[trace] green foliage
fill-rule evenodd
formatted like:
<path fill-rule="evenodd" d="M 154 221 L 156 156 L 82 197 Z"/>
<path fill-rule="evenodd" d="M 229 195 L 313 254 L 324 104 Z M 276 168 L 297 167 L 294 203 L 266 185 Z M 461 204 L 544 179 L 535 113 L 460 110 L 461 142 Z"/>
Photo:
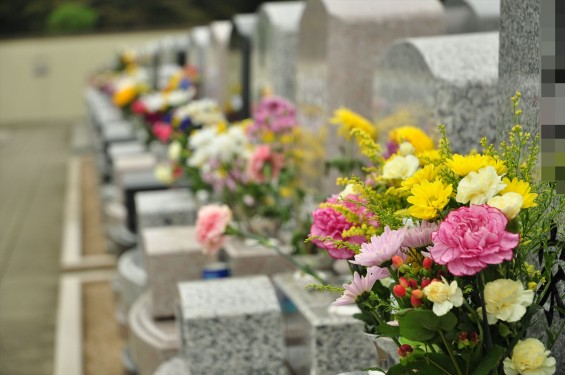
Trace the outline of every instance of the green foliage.
<path fill-rule="evenodd" d="M 64 34 L 67 33 L 79 33 L 92 30 L 95 26 L 99 15 L 97 11 L 87 6 L 76 3 L 63 3 L 51 11 L 47 20 L 47 28 L 50 33 Z"/>

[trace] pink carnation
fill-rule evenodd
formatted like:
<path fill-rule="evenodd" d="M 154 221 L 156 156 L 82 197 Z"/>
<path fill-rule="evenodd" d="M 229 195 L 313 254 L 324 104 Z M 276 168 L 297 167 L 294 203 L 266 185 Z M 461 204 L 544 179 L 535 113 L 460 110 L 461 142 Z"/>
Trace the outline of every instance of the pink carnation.
<path fill-rule="evenodd" d="M 196 225 L 196 239 L 202 246 L 205 253 L 210 254 L 216 253 L 223 245 L 225 241 L 225 231 L 232 218 L 232 214 L 230 208 L 225 205 L 208 205 L 203 207 L 199 210 Z"/>
<path fill-rule="evenodd" d="M 247 172 L 251 180 L 261 184 L 266 181 L 267 177 L 265 174 L 265 168 L 269 166 L 270 172 L 270 179 L 277 179 L 284 165 L 284 155 L 279 153 L 273 152 L 269 145 L 261 145 L 256 148 L 249 161 Z"/>
<path fill-rule="evenodd" d="M 469 207 L 465 206 L 449 213 L 446 219 L 440 223 L 439 229 L 432 234 L 433 246 L 428 249 L 434 261 L 439 264 L 447 265 L 449 272 L 457 276 L 469 276 L 474 275 L 491 264 L 499 264 L 506 260 L 511 260 L 513 256 L 513 250 L 519 243 L 519 235 L 506 231 L 507 217 L 498 209 L 485 205 L 473 205 Z"/>
<path fill-rule="evenodd" d="M 326 249 L 331 257 L 338 259 L 347 259 L 351 258 L 356 254 L 351 250 L 345 247 L 339 248 L 331 241 L 345 241 L 355 244 L 361 244 L 367 240 L 364 236 L 342 237 L 343 231 L 349 230 L 353 225 L 340 213 L 331 207 L 317 208 L 312 214 L 313 218 L 313 223 L 311 228 L 310 235 L 322 238 L 328 237 L 332 240 L 325 240 L 315 239 L 311 241 L 321 248 Z M 379 225 L 375 221 L 371 221 L 372 213 L 362 206 L 353 202 L 363 202 L 358 196 L 351 194 L 346 197 L 345 200 L 338 200 L 337 196 L 329 198 L 326 203 L 339 203 L 359 216 L 364 220 L 370 220 L 369 222 L 374 225 Z"/>
<path fill-rule="evenodd" d="M 173 131 L 172 127 L 168 123 L 162 122 L 155 122 L 152 127 L 153 133 L 157 139 L 164 143 L 168 142 Z"/>

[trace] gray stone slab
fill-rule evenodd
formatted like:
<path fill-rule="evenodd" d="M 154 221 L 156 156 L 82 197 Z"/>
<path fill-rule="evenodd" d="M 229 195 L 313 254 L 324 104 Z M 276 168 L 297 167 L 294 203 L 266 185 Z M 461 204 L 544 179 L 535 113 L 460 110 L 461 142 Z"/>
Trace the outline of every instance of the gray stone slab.
<path fill-rule="evenodd" d="M 228 85 L 228 48 L 232 27 L 231 21 L 214 21 L 209 26 L 211 35 L 210 48 L 210 57 L 206 73 L 204 90 L 205 96 L 213 99 L 220 104 L 221 108 L 225 108 L 227 99 L 225 87 Z"/>
<path fill-rule="evenodd" d="M 117 143 L 109 145 L 108 150 L 108 155 L 111 161 L 117 156 L 122 155 L 126 155 L 137 154 L 141 153 L 145 151 L 145 146 L 140 142 L 136 141 L 127 142 Z"/>
<path fill-rule="evenodd" d="M 363 334 L 364 330 L 363 323 L 351 316 L 334 314 L 328 308 L 337 297 L 328 293 L 304 291 L 304 282 L 297 281 L 293 274 L 280 274 L 273 277 L 274 285 L 279 289 L 293 302 L 304 319 L 307 327 L 303 338 L 305 355 L 309 358 L 308 369 L 310 374 L 329 375 L 376 366 L 376 353 L 372 344 Z"/>
<path fill-rule="evenodd" d="M 287 374 L 284 363 L 285 351 L 280 307 L 272 284 L 266 276 L 242 277 L 183 283 L 178 283 L 179 303 L 177 318 L 181 327 L 181 354 L 193 375 L 204 374 Z"/>
<path fill-rule="evenodd" d="M 136 210 L 139 228 L 157 227 L 175 225 L 190 225 L 194 224 L 196 216 L 197 206 L 192 193 L 187 189 L 173 189 L 169 190 L 145 192 L 141 192 L 135 195 Z"/>
<path fill-rule="evenodd" d="M 123 154 L 114 157 L 112 165 L 113 179 L 114 184 L 120 189 L 123 190 L 123 176 L 128 173 L 142 171 L 148 171 L 153 172 L 157 164 L 157 158 L 154 153 L 146 152 L 142 152 L 135 154 Z"/>
<path fill-rule="evenodd" d="M 150 312 L 151 300 L 149 294 L 145 293 L 140 296 L 132 307 L 128 315 L 128 325 L 129 329 L 128 342 L 131 356 L 139 375 L 152 375 L 160 364 L 179 354 L 179 334 L 176 323 L 174 319 L 164 320 L 154 320 Z"/>
<path fill-rule="evenodd" d="M 380 104 L 380 117 L 402 111 L 408 111 L 419 121 L 418 125 L 431 133 L 437 132 L 437 125 L 441 123 L 446 125 L 446 130 L 453 150 L 459 152 L 467 152 L 474 148 L 478 148 L 480 137 L 485 136 L 492 142 L 496 134 L 497 102 L 498 98 L 496 93 L 498 70 L 498 33 L 494 32 L 430 37 L 410 38 L 394 43 L 383 56 L 375 73 L 375 98 Z"/>
<path fill-rule="evenodd" d="M 446 11 L 446 30 L 448 34 L 461 33 L 481 32 L 490 31 L 498 31 L 500 18 L 500 0 L 448 0 L 444 3 Z"/>
<path fill-rule="evenodd" d="M 146 228 L 141 231 L 143 251 L 145 255 L 148 278 L 148 289 L 152 300 L 151 309 L 152 316 L 156 318 L 174 317 L 175 312 L 176 286 L 178 282 L 190 280 L 201 280 L 202 270 L 208 259 L 204 254 L 200 246 L 196 241 L 195 226 L 171 226 L 167 227 Z"/>
<path fill-rule="evenodd" d="M 305 7 L 305 3 L 301 1 L 289 1 L 285 2 L 264 3 L 259 8 L 257 26 L 253 36 L 252 66 L 253 90 L 252 94 L 253 102 L 257 102 L 263 93 L 273 93 L 293 101 L 295 93 L 296 59 L 299 26 L 301 17 Z"/>

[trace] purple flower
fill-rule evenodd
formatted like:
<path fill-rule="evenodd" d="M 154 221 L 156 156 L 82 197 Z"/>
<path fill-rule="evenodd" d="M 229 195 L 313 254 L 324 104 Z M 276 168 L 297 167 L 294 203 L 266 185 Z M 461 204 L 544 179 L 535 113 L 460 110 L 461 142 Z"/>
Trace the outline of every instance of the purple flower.
<path fill-rule="evenodd" d="M 379 266 L 383 263 L 390 260 L 393 256 L 398 255 L 405 259 L 406 255 L 401 250 L 402 245 L 405 235 L 406 229 L 404 228 L 397 230 L 391 230 L 389 226 L 386 226 L 384 232 L 379 236 L 372 236 L 370 242 L 361 245 L 361 252 L 355 256 L 355 259 L 351 263 L 368 267 L 375 266 Z"/>
<path fill-rule="evenodd" d="M 404 239 L 401 246 L 411 248 L 417 248 L 424 247 L 428 245 L 432 244 L 432 233 L 437 230 L 438 226 L 437 224 L 432 222 L 422 221 L 420 224 L 412 228 L 407 228 Z"/>
<path fill-rule="evenodd" d="M 390 275 L 387 269 L 376 267 L 367 268 L 367 276 L 362 277 L 356 272 L 354 273 L 354 277 L 351 284 L 344 284 L 343 286 L 345 290 L 343 295 L 333 302 L 333 305 L 346 305 L 355 303 L 356 299 L 365 292 L 369 292 L 373 287 L 376 281 L 387 277 Z"/>

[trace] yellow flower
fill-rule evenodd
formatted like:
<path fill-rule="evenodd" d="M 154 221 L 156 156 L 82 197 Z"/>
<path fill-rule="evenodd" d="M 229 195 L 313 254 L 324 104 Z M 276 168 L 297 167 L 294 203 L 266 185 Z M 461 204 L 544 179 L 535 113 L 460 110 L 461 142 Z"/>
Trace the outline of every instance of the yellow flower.
<path fill-rule="evenodd" d="M 514 347 L 512 353 L 512 358 L 506 358 L 503 363 L 504 369 L 504 373 L 507 375 L 551 375 L 555 373 L 556 369 L 556 362 L 555 358 L 549 356 L 551 351 L 546 350 L 542 342 L 534 338 L 527 338 L 527 339 L 518 341 L 518 342 Z"/>
<path fill-rule="evenodd" d="M 135 97 L 137 93 L 136 89 L 133 85 L 129 85 L 114 93 L 113 98 L 113 102 L 116 106 L 121 107 L 123 107 L 131 102 Z"/>
<path fill-rule="evenodd" d="M 281 187 L 279 190 L 279 192 L 282 198 L 288 198 L 292 196 L 292 189 L 288 187 Z"/>
<path fill-rule="evenodd" d="M 435 180 L 439 173 L 439 168 L 434 166 L 433 164 L 429 164 L 424 167 L 416 172 L 410 177 L 402 181 L 401 186 L 402 184 L 401 190 L 407 190 L 407 191 L 411 190 L 413 186 L 419 184 L 425 180 L 431 182 Z"/>
<path fill-rule="evenodd" d="M 480 169 L 476 172 L 472 171 L 464 178 L 459 183 L 457 189 L 456 201 L 463 204 L 472 203 L 470 204 L 478 205 L 483 204 L 500 192 L 506 185 L 502 183 L 501 178 L 493 167 L 489 165 Z"/>
<path fill-rule="evenodd" d="M 275 135 L 273 131 L 267 130 L 262 135 L 262 141 L 265 143 L 273 143 L 275 139 Z"/>
<path fill-rule="evenodd" d="M 509 192 L 502 195 L 495 196 L 486 202 L 489 206 L 497 208 L 502 211 L 509 220 L 515 218 L 519 213 L 523 203 L 523 199 L 521 195 L 513 192 Z"/>
<path fill-rule="evenodd" d="M 420 160 L 420 164 L 425 165 L 439 161 L 441 158 L 441 156 L 438 150 L 434 149 L 433 150 L 429 150 L 418 153 L 416 155 Z"/>
<path fill-rule="evenodd" d="M 458 286 L 455 280 L 449 284 L 446 279 L 442 277 L 442 282 L 436 281 L 431 282 L 430 284 L 423 289 L 424 293 L 428 299 L 434 303 L 433 308 L 434 315 L 442 316 L 448 313 L 454 306 L 459 308 L 463 303 L 463 296 L 462 291 Z"/>
<path fill-rule="evenodd" d="M 477 154 L 473 155 L 463 156 L 459 154 L 454 154 L 452 159 L 447 159 L 445 163 L 449 169 L 459 176 L 465 176 L 473 171 L 477 171 L 483 167 L 487 166 L 486 158 L 482 155 Z"/>
<path fill-rule="evenodd" d="M 495 159 L 495 158 L 489 156 L 485 156 L 486 160 L 486 165 L 489 165 L 494 167 L 498 175 L 503 175 L 507 172 L 507 168 L 503 161 L 499 159 Z"/>
<path fill-rule="evenodd" d="M 531 188 L 528 182 L 519 180 L 515 178 L 511 181 L 506 177 L 502 180 L 507 186 L 501 191 L 501 195 L 502 194 L 510 192 L 514 192 L 520 194 L 523 199 L 523 203 L 521 208 L 528 208 L 537 206 L 535 199 L 537 198 L 537 194 L 531 192 L 530 194 Z"/>
<path fill-rule="evenodd" d="M 350 135 L 352 129 L 358 129 L 369 135 L 372 139 L 376 139 L 377 135 L 377 130 L 375 126 L 365 118 L 350 110 L 346 108 L 340 108 L 334 112 L 334 117 L 329 121 L 333 124 L 339 125 L 338 134 L 344 138 L 349 140 L 351 137 L 351 133 Z"/>
<path fill-rule="evenodd" d="M 486 305 L 487 320 L 490 325 L 494 324 L 499 320 L 507 322 L 516 322 L 520 320 L 526 312 L 526 308 L 532 304 L 534 295 L 533 290 L 525 290 L 521 282 L 508 279 L 499 279 L 485 284 L 484 297 Z"/>
<path fill-rule="evenodd" d="M 226 122 L 225 121 L 221 121 L 217 126 L 216 130 L 218 134 L 222 134 L 227 132 L 228 128 L 228 126 Z"/>
<path fill-rule="evenodd" d="M 407 201 L 413 205 L 408 209 L 411 215 L 419 219 L 428 220 L 434 219 L 437 215 L 438 211 L 444 208 L 449 201 L 452 191 L 452 186 L 448 184 L 444 184 L 440 179 L 432 182 L 425 180 L 418 184 L 413 186 L 411 190 L 412 196 L 408 197 Z"/>
<path fill-rule="evenodd" d="M 535 291 L 537 287 L 537 283 L 532 281 L 530 283 L 529 281 L 527 286 L 529 290 L 534 291 Z"/>
<path fill-rule="evenodd" d="M 423 131 L 419 128 L 412 126 L 404 126 L 391 130 L 389 134 L 389 139 L 399 144 L 403 142 L 409 142 L 414 146 L 416 154 L 426 151 L 434 149 L 434 143 L 432 139 Z"/>

